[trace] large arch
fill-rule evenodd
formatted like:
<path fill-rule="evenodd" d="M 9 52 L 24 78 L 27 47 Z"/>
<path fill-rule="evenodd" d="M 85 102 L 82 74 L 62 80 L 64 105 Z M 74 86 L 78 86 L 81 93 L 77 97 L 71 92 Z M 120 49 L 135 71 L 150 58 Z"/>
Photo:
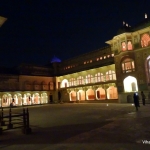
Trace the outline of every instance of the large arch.
<path fill-rule="evenodd" d="M 86 99 L 89 100 L 95 100 L 95 93 L 93 89 L 88 89 L 86 92 Z"/>
<path fill-rule="evenodd" d="M 124 91 L 127 92 L 133 92 L 138 91 L 137 79 L 136 78 L 132 76 L 129 76 L 125 78 L 123 82 L 124 86 Z"/>
<path fill-rule="evenodd" d="M 64 79 L 61 83 L 61 88 L 68 87 L 69 87 L 69 83 L 67 79 Z"/>
<path fill-rule="evenodd" d="M 35 104 L 40 104 L 40 98 L 39 93 L 34 93 L 32 99 L 32 103 Z"/>
<path fill-rule="evenodd" d="M 10 106 L 10 103 L 12 103 L 12 95 L 8 93 L 7 93 L 3 95 L 2 98 L 2 107 L 6 107 Z"/>
<path fill-rule="evenodd" d="M 41 103 L 48 103 L 48 98 L 47 93 L 42 93 L 41 96 Z"/>
<path fill-rule="evenodd" d="M 13 98 L 14 102 L 14 105 L 19 106 L 23 105 L 22 104 L 22 95 L 19 93 L 15 94 L 14 94 Z"/>
<path fill-rule="evenodd" d="M 23 105 L 31 105 L 32 97 L 31 99 L 31 94 L 30 93 L 26 93 L 25 95 L 24 93 L 23 101 Z"/>
<path fill-rule="evenodd" d="M 107 98 L 110 99 L 118 99 L 118 95 L 117 88 L 113 86 L 110 86 L 107 90 Z"/>
<path fill-rule="evenodd" d="M 69 93 L 69 97 L 70 101 L 76 101 L 77 100 L 76 96 L 76 92 L 74 91 L 72 91 Z"/>
<path fill-rule="evenodd" d="M 105 100 L 106 98 L 106 94 L 105 89 L 104 89 L 101 87 L 97 89 L 96 92 L 96 99 L 101 100 Z"/>
<path fill-rule="evenodd" d="M 79 90 L 77 93 L 77 99 L 80 100 L 85 100 L 85 92 L 83 90 Z"/>

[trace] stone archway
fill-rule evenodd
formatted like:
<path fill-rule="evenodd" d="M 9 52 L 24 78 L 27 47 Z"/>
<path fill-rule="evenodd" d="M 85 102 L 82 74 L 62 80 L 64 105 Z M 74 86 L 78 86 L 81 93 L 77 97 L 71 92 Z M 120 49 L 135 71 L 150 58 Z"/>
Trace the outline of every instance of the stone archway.
<path fill-rule="evenodd" d="M 83 90 L 79 90 L 77 93 L 77 99 L 80 100 L 85 100 L 85 92 Z"/>
<path fill-rule="evenodd" d="M 61 83 L 61 88 L 68 87 L 69 87 L 69 83 L 67 79 L 64 79 Z"/>
<path fill-rule="evenodd" d="M 118 95 L 117 88 L 113 86 L 110 86 L 107 90 L 107 98 L 110 99 L 118 99 Z"/>
<path fill-rule="evenodd" d="M 101 87 L 97 89 L 96 92 L 96 99 L 101 100 L 105 100 L 106 98 L 106 94 L 105 89 L 104 89 Z"/>
<path fill-rule="evenodd" d="M 93 89 L 88 89 L 86 92 L 86 99 L 89 100 L 95 100 L 95 94 Z"/>
<path fill-rule="evenodd" d="M 77 100 L 76 96 L 76 92 L 75 91 L 71 91 L 69 94 L 70 101 L 76 101 Z"/>
<path fill-rule="evenodd" d="M 136 78 L 132 76 L 129 76 L 125 78 L 123 82 L 124 84 L 124 91 L 127 92 L 133 92 L 138 91 L 137 79 Z"/>

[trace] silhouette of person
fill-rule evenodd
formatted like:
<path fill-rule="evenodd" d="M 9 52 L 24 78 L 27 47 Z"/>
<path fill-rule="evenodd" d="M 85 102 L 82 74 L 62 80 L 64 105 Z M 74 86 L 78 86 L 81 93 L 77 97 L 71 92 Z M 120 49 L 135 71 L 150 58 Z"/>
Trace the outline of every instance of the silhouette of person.
<path fill-rule="evenodd" d="M 140 107 L 139 104 L 139 98 L 138 93 L 135 92 L 133 96 L 134 102 L 135 108 L 136 106 L 136 111 L 138 111 L 138 107 Z"/>
<path fill-rule="evenodd" d="M 58 91 L 58 99 L 60 103 L 61 101 L 61 93 L 62 92 Z"/>

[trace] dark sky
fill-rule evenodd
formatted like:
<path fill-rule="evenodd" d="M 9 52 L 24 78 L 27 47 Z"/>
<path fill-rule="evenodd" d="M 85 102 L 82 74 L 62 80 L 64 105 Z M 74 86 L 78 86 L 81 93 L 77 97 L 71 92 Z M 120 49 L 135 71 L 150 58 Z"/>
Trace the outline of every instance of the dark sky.
<path fill-rule="evenodd" d="M 70 58 L 105 46 L 105 41 L 112 39 L 113 36 L 116 35 L 117 31 L 122 25 L 123 20 L 132 26 L 144 19 L 144 14 L 147 13 L 150 18 L 150 0 L 0 0 L 0 15 L 9 18 L 0 29 L 0 66 L 14 66 L 18 65 L 22 63 L 28 63 L 40 65 L 43 65 L 49 62 L 54 55 L 58 57 L 62 60 L 68 59 Z"/>

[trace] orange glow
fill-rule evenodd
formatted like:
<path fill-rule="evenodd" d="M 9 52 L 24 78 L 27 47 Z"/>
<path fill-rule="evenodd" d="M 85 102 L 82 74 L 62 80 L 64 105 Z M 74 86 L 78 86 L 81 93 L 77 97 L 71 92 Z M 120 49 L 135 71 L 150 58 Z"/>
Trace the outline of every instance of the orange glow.
<path fill-rule="evenodd" d="M 150 43 L 150 38 L 148 34 L 143 34 L 141 38 L 141 46 L 143 47 L 147 47 Z"/>
<path fill-rule="evenodd" d="M 128 41 L 128 50 L 132 50 L 133 49 L 131 41 Z"/>
<path fill-rule="evenodd" d="M 122 42 L 122 51 L 125 51 L 126 49 L 126 43 L 124 42 Z"/>

